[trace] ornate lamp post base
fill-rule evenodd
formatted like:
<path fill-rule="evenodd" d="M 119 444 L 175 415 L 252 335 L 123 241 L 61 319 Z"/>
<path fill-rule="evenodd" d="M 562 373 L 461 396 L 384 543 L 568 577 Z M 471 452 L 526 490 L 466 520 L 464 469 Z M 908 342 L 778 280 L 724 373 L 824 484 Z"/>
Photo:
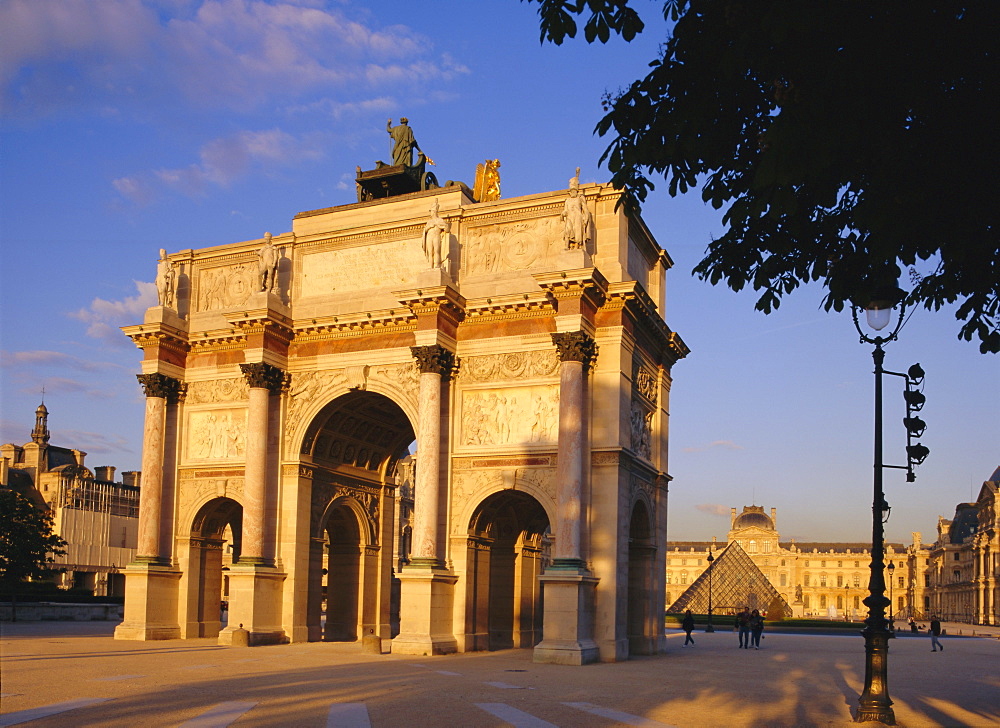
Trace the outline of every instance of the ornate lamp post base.
<path fill-rule="evenodd" d="M 879 722 L 889 725 L 895 725 L 895 718 L 887 686 L 887 659 L 889 634 L 884 625 L 880 629 L 869 626 L 861 632 L 865 638 L 866 664 L 865 689 L 860 698 L 856 722 Z"/>

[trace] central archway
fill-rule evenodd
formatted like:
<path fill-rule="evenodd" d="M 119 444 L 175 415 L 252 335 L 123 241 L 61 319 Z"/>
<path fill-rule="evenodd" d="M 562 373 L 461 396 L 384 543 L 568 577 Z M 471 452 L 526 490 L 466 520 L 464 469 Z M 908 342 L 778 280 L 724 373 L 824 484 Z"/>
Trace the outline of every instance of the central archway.
<path fill-rule="evenodd" d="M 389 636 L 392 606 L 393 554 L 399 543 L 396 488 L 398 463 L 408 457 L 414 438 L 413 426 L 402 409 L 385 395 L 355 389 L 332 400 L 314 417 L 305 434 L 300 451 L 301 462 L 308 463 L 312 472 L 310 542 L 307 614 L 309 640 L 354 641 L 365 635 Z"/>
<path fill-rule="evenodd" d="M 544 508 L 531 496 L 524 492 L 508 490 L 486 497 L 472 515 L 469 528 L 467 564 L 466 623 L 466 643 L 472 650 L 493 650 L 532 647 L 541 640 L 543 607 L 542 594 L 538 578 L 548 560 L 549 520 Z"/>
<path fill-rule="evenodd" d="M 237 501 L 227 497 L 217 497 L 204 504 L 198 511 L 193 520 L 186 554 L 187 564 L 184 577 L 190 581 L 192 587 L 185 590 L 189 598 L 181 611 L 184 615 L 182 635 L 186 637 L 217 637 L 222 627 L 223 597 L 229 592 L 225 581 L 227 564 L 237 562 L 241 553 L 243 508 Z"/>

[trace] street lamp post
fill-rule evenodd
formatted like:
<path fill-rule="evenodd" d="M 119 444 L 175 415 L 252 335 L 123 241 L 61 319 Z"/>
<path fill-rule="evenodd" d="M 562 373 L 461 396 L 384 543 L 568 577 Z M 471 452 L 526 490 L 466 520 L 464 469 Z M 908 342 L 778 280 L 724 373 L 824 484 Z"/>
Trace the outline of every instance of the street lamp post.
<path fill-rule="evenodd" d="M 874 438 L 873 525 L 869 588 L 869 594 L 863 601 L 869 610 L 862 633 L 865 639 L 866 657 L 865 684 L 856 718 L 857 722 L 875 721 L 895 726 L 895 718 L 887 686 L 887 663 L 889 632 L 884 610 L 891 602 L 885 598 L 884 559 L 884 531 L 883 512 L 888 513 L 889 507 L 884 498 L 882 450 L 882 381 L 884 354 L 883 345 L 896 339 L 903 322 L 902 310 L 895 327 L 888 336 L 877 335 L 870 337 L 862 331 L 858 321 L 858 306 L 852 306 L 853 320 L 863 343 L 874 344 L 873 359 L 875 367 L 874 416 Z M 892 311 L 902 299 L 902 291 L 895 287 L 865 306 L 867 323 L 876 332 L 880 332 L 890 323 Z"/>
<path fill-rule="evenodd" d="M 890 560 L 887 569 L 889 573 L 889 626 L 890 632 L 894 632 L 893 598 L 893 577 L 895 569 L 896 568 L 894 562 Z"/>
<path fill-rule="evenodd" d="M 715 559 L 710 546 L 707 559 L 708 563 L 709 591 L 707 624 L 705 630 L 706 633 L 714 633 L 715 629 L 712 622 L 713 611 L 712 594 L 712 566 Z"/>

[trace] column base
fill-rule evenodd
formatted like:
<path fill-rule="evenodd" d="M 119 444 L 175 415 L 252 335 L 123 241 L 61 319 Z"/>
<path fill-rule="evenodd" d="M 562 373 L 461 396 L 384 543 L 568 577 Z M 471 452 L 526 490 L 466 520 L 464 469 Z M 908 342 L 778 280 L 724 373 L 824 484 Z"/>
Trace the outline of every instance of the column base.
<path fill-rule="evenodd" d="M 572 665 L 589 664 L 600 660 L 600 650 L 593 637 L 596 606 L 596 586 L 598 579 L 587 573 L 569 568 L 569 564 L 560 564 L 561 568 L 549 569 L 539 577 L 544 593 L 543 640 L 533 648 L 533 662 Z"/>
<path fill-rule="evenodd" d="M 392 640 L 391 651 L 395 654 L 424 655 L 435 655 L 455 653 L 458 649 L 458 642 L 454 634 L 452 619 L 454 592 L 457 576 L 448 570 L 436 568 L 414 568 L 411 564 L 398 575 L 401 585 L 400 634 Z"/>
<path fill-rule="evenodd" d="M 182 636 L 178 618 L 178 590 L 181 574 L 171 566 L 152 563 L 134 562 L 125 567 L 124 573 L 126 578 L 124 620 L 115 628 L 114 639 L 143 641 L 177 639 Z"/>
<path fill-rule="evenodd" d="M 288 639 L 282 627 L 282 585 L 286 575 L 272 567 L 237 562 L 229 570 L 229 617 L 227 627 L 218 634 L 218 645 L 233 645 L 233 632 L 241 627 L 248 631 L 248 646 L 288 643 Z"/>

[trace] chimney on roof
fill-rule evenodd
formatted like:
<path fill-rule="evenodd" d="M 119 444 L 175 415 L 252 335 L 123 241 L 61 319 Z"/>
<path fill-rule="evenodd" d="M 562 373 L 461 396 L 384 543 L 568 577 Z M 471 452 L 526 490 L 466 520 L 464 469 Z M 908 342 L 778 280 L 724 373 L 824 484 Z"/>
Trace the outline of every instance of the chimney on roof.
<path fill-rule="evenodd" d="M 98 466 L 94 468 L 96 480 L 108 482 L 114 482 L 116 467 L 114 466 Z"/>

